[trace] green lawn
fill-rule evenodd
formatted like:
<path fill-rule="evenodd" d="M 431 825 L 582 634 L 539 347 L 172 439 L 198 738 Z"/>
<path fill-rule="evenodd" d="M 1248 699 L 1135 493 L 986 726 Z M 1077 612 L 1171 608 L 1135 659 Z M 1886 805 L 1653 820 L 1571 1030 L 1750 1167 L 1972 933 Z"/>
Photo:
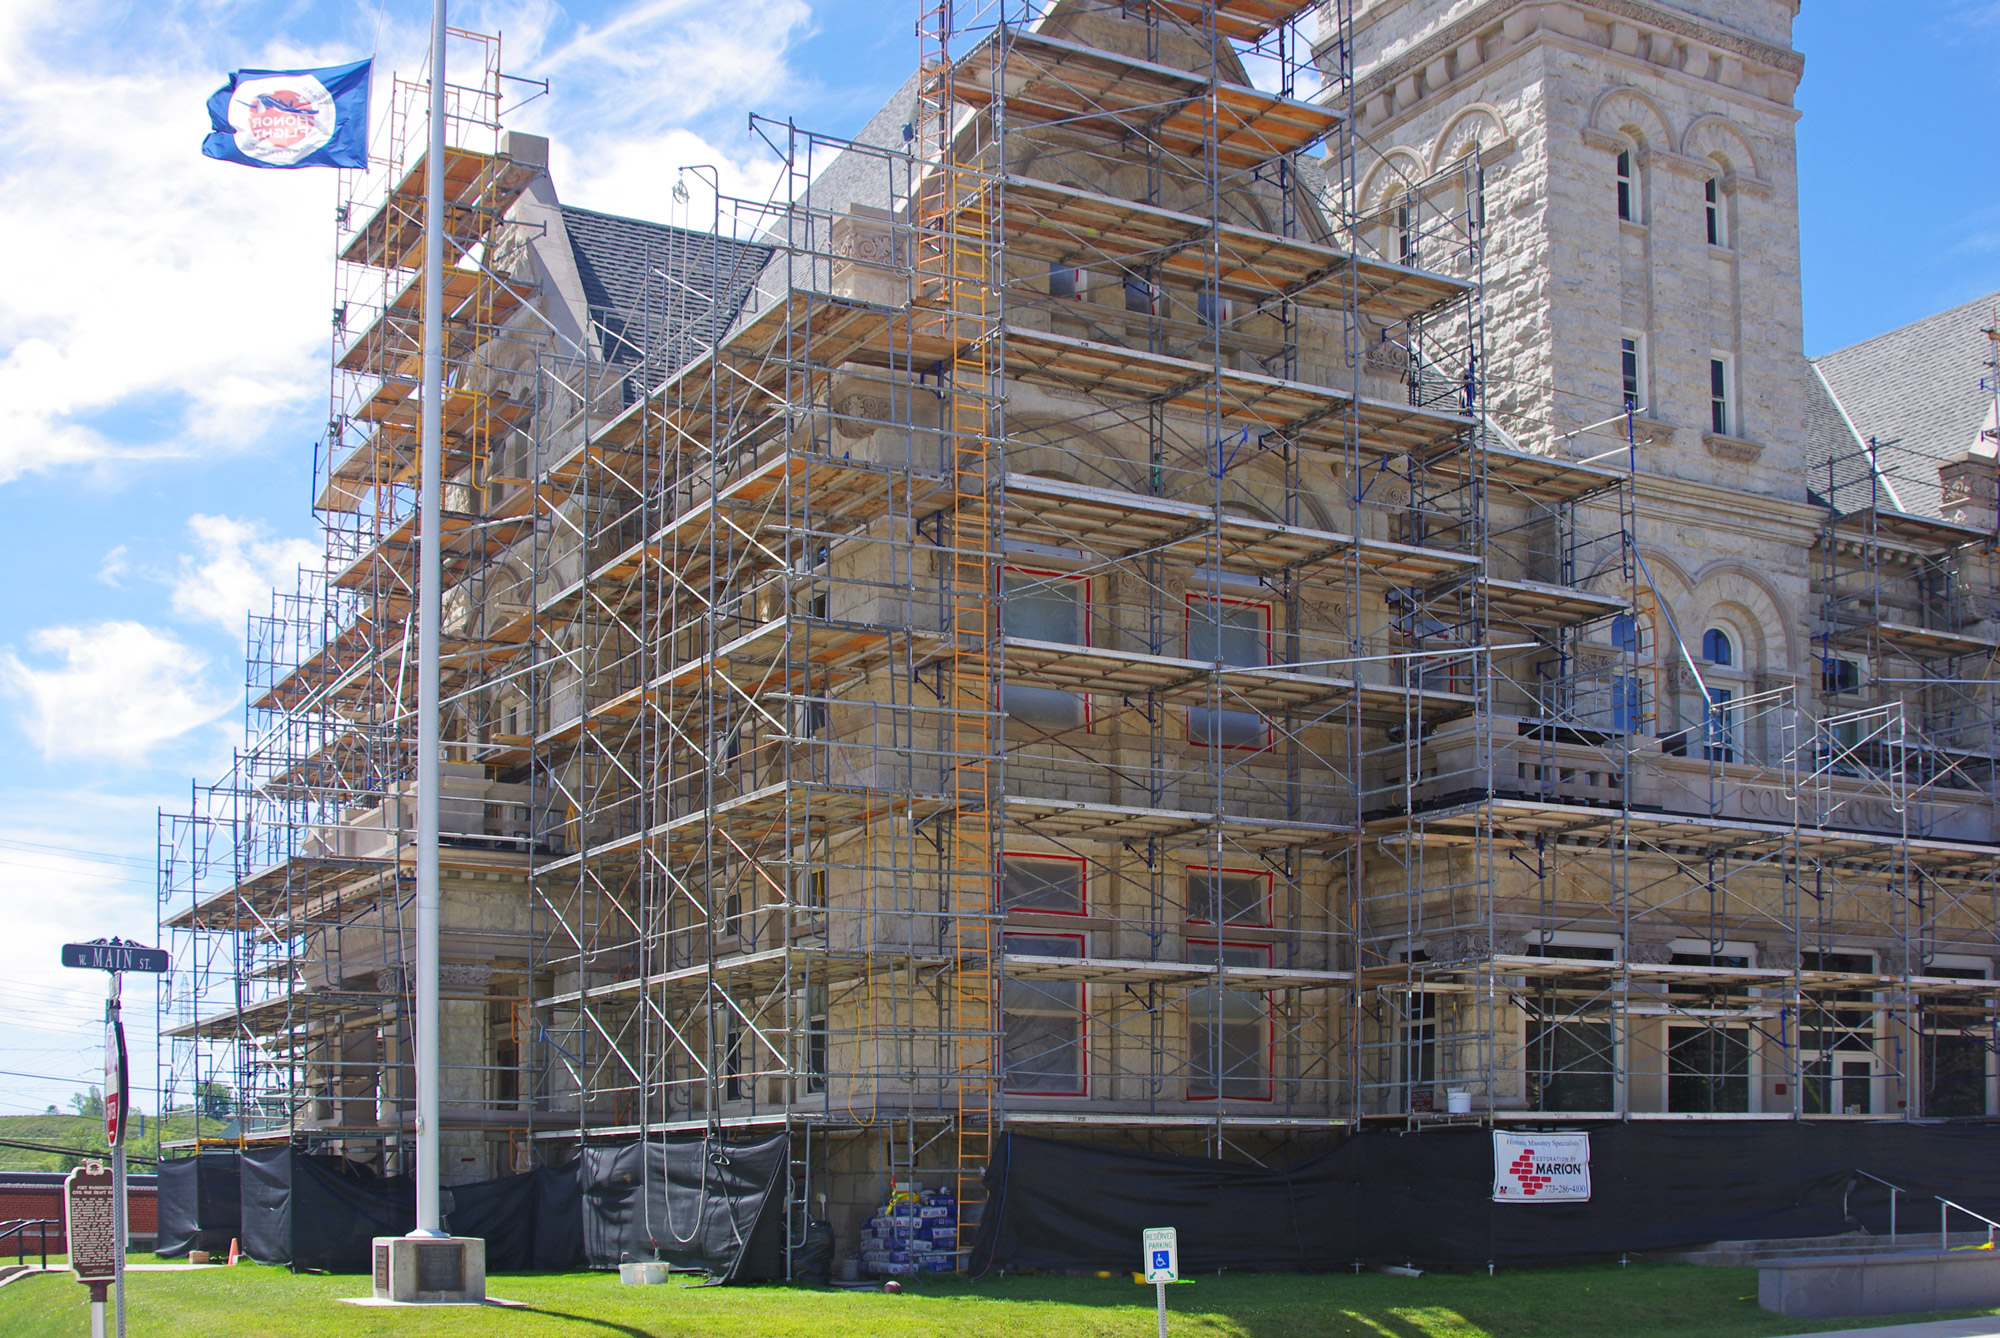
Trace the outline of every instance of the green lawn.
<path fill-rule="evenodd" d="M 1153 1290 L 1119 1279 L 1032 1277 L 916 1284 L 902 1296 L 799 1287 L 623 1287 L 614 1274 L 516 1275 L 493 1279 L 492 1294 L 527 1303 L 528 1311 L 371 1309 L 341 1305 L 336 1298 L 366 1294 L 362 1276 L 292 1276 L 278 1269 L 243 1264 L 232 1270 L 132 1274 L 128 1286 L 130 1331 L 181 1338 L 344 1338 L 366 1335 L 599 1335 L 635 1338 L 877 1338 L 947 1335 L 962 1338 L 1151 1338 Z M 1643 1338 L 1758 1338 L 1844 1326 L 1824 1321 L 1786 1321 L 1756 1308 L 1754 1270 L 1655 1264 L 1401 1278 L 1378 1275 L 1227 1275 L 1169 1288 L 1170 1334 L 1193 1338 Z M 65 1275 L 32 1276 L 0 1288 L 0 1332 L 12 1338 L 69 1338 L 83 1330 L 85 1290 Z"/>

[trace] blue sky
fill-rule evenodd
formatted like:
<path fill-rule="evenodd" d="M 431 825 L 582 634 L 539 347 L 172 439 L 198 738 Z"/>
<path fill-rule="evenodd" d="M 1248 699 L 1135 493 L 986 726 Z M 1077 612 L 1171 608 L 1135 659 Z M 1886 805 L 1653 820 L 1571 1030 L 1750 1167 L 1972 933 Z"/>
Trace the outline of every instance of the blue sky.
<path fill-rule="evenodd" d="M 0 610 L 0 986 L 0 1114 L 40 1110 L 92 1079 L 102 983 L 55 965 L 61 940 L 113 934 L 152 940 L 156 810 L 186 805 L 190 778 L 218 776 L 240 731 L 243 620 L 310 550 L 311 446 L 324 413 L 332 182 L 328 174 L 255 172 L 200 159 L 204 98 L 233 66 L 337 63 L 375 51 L 384 68 L 419 69 L 428 7 L 416 0 L 350 4 L 0 0 L 0 234 L 11 241 L 0 310 L 0 551 L 11 577 Z M 751 108 L 837 134 L 852 133 L 913 67 L 916 0 L 526 0 L 453 6 L 455 24 L 504 33 L 509 69 L 554 82 L 514 123 L 555 138 L 557 181 L 566 201 L 612 211 L 664 218 L 675 166 L 711 162 L 742 193 L 762 195 L 770 164 L 743 124 Z M 2000 287 L 2000 157 L 1989 104 L 2000 47 L 2000 5 L 1991 0 L 1805 0 L 1796 38 L 1807 57 L 1800 136 L 1807 351 L 1820 353 Z M 130 996 L 136 1014 L 151 1010 L 149 989 Z"/>

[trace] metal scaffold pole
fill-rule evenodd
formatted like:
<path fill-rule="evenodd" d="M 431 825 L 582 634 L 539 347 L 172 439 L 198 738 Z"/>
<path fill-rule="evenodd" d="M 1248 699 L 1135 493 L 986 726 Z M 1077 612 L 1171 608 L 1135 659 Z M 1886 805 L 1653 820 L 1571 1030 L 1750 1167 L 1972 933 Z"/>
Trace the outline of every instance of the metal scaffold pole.
<path fill-rule="evenodd" d="M 427 174 L 423 263 L 424 313 L 420 450 L 420 515 L 417 904 L 416 1067 L 417 1202 L 415 1235 L 441 1236 L 439 1114 L 440 1036 L 439 737 L 442 562 L 441 463 L 443 327 L 443 229 L 444 225 L 446 2 L 434 0 L 431 40 Z"/>

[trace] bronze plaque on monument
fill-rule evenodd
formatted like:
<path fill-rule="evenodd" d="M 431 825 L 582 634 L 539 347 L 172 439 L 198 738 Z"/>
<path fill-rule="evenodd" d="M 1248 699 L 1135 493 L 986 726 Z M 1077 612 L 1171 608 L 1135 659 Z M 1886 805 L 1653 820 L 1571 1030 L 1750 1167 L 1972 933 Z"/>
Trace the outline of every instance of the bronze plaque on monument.
<path fill-rule="evenodd" d="M 119 1248 L 115 1229 L 113 1172 L 98 1161 L 89 1161 L 71 1171 L 64 1181 L 65 1229 L 67 1248 L 74 1274 L 79 1282 L 102 1282 L 116 1277 Z"/>

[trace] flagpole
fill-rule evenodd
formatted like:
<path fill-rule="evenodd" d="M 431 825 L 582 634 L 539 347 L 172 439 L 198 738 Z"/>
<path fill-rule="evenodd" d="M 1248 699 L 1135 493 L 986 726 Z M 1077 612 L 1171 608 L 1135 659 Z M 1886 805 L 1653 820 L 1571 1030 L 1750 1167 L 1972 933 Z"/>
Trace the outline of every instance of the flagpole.
<path fill-rule="evenodd" d="M 442 1236 L 440 1204 L 440 888 L 439 884 L 440 654 L 442 564 L 441 463 L 445 129 L 446 0 L 433 0 L 423 272 L 424 298 L 420 464 L 417 854 L 417 933 L 415 1046 L 416 1074 L 416 1235 Z"/>

